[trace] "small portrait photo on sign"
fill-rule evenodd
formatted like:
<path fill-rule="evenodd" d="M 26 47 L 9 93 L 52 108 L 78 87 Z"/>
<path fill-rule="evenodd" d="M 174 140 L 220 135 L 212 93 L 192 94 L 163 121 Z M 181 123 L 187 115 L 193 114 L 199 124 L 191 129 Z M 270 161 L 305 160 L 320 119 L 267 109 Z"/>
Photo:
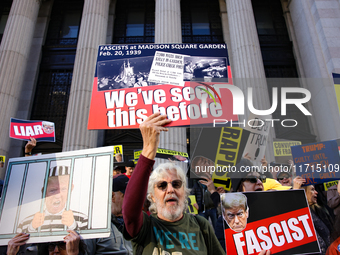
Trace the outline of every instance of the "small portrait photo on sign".
<path fill-rule="evenodd" d="M 225 193 L 221 195 L 222 201 L 221 199 L 222 209 L 222 214 L 225 221 L 228 224 L 229 228 L 236 232 L 240 232 L 245 229 L 247 224 L 247 220 L 249 216 L 249 209 L 247 203 L 247 198 L 244 194 L 240 193 Z"/>

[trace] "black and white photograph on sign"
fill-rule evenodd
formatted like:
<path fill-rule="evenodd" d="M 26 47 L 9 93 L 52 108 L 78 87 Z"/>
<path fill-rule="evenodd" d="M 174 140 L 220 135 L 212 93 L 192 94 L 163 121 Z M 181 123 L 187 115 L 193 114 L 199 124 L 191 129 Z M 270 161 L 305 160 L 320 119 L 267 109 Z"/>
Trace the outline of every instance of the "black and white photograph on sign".
<path fill-rule="evenodd" d="M 10 160 L 6 175 L 4 192 L 0 207 L 0 245 L 6 244 L 10 238 L 14 237 L 16 233 L 27 233 L 31 235 L 29 242 L 43 242 L 48 237 L 53 238 L 57 241 L 62 240 L 67 230 L 73 230 L 81 233 L 84 238 L 92 238 L 99 235 L 103 237 L 108 235 L 110 224 L 109 220 L 110 178 L 113 162 L 112 147 L 106 147 L 107 153 L 103 154 L 103 148 L 63 153 L 64 157 L 57 159 L 48 155 L 34 156 L 25 159 L 19 158 L 14 162 Z"/>
<path fill-rule="evenodd" d="M 200 81 L 211 82 L 216 81 L 221 82 L 225 81 L 226 83 L 228 80 L 226 58 L 208 57 L 186 56 L 188 57 L 184 57 L 184 81 Z"/>
<path fill-rule="evenodd" d="M 169 84 L 173 85 L 184 86 L 183 70 L 184 66 L 184 59 L 186 55 L 180 54 L 176 54 L 167 52 L 155 51 L 155 55 L 150 72 L 149 81 L 154 82 L 161 84 Z"/>
<path fill-rule="evenodd" d="M 98 78 L 98 91 L 108 90 L 121 89 L 136 87 L 142 87 L 146 86 L 157 85 L 157 83 L 149 82 L 148 79 L 152 63 L 154 56 L 150 56 L 148 57 L 144 57 L 125 59 L 114 60 L 104 61 L 98 62 L 97 72 Z"/>

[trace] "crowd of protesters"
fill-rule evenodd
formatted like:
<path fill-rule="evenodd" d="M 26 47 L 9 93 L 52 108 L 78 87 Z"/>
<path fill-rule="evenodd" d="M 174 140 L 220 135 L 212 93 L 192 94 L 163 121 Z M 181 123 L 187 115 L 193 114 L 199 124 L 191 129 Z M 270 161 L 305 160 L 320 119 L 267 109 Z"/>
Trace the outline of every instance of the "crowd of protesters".
<path fill-rule="evenodd" d="M 106 238 L 90 239 L 83 240 L 75 230 L 69 230 L 63 242 L 43 243 L 37 245 L 38 254 L 148 254 L 156 255 L 175 254 L 209 254 L 213 255 L 226 254 L 226 246 L 223 224 L 227 224 L 236 231 L 242 231 L 244 227 L 244 217 L 248 217 L 247 206 L 240 202 L 237 212 L 232 214 L 228 196 L 220 197 L 222 193 L 237 192 L 264 191 L 295 189 L 304 189 L 316 232 L 321 254 L 340 254 L 340 186 L 335 185 L 325 191 L 322 184 L 316 185 L 302 186 L 307 181 L 299 176 L 294 176 L 294 166 L 292 161 L 286 163 L 291 171 L 278 171 L 284 165 L 273 162 L 270 164 L 279 169 L 273 172 L 249 171 L 236 171 L 230 174 L 231 182 L 231 190 L 227 191 L 220 187 L 216 188 L 212 180 L 212 175 L 208 172 L 193 181 L 192 188 L 188 190 L 187 177 L 183 170 L 171 162 L 159 165 L 153 169 L 161 132 L 169 131 L 165 126 L 171 122 L 166 116 L 155 113 L 147 118 L 140 126 L 143 139 L 143 149 L 137 165 L 132 161 L 123 162 L 121 154 L 117 154 L 115 160 L 111 206 L 111 229 L 110 236 Z M 30 236 L 29 233 L 19 233 L 9 241 L 6 254 L 30 253 L 25 249 L 25 245 Z M 189 194 L 195 195 L 198 216 L 185 212 L 187 208 L 187 199 Z M 253 163 L 246 154 L 236 166 L 238 170 L 242 167 L 252 167 Z M 37 142 L 32 138 L 25 147 L 25 155 L 29 156 Z M 267 161 L 264 157 L 261 161 L 262 166 L 268 166 Z M 264 250 L 257 254 L 270 254 L 270 250 Z M 191 163 L 202 162 L 202 158 Z M 196 166 L 191 165 L 192 170 Z"/>

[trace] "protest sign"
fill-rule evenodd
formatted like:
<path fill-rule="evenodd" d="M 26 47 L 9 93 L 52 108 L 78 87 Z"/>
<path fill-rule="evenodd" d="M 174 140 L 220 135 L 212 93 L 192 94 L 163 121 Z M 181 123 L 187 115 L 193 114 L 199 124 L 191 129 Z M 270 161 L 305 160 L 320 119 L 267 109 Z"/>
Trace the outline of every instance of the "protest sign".
<path fill-rule="evenodd" d="M 116 163 L 120 162 L 124 162 L 123 149 L 123 145 L 117 145 L 113 147 L 114 149 L 114 159 Z M 121 156 L 120 156 L 116 154 L 121 154 Z"/>
<path fill-rule="evenodd" d="M 180 161 L 186 163 L 190 162 L 189 161 L 189 157 L 188 153 L 165 149 L 159 148 L 157 148 L 156 158 L 169 159 L 167 160 L 176 161 Z M 137 160 L 138 160 L 142 151 L 143 150 L 136 150 L 138 151 L 134 151 L 134 159 Z"/>
<path fill-rule="evenodd" d="M 194 195 L 189 195 L 187 201 L 188 199 L 188 206 L 187 213 L 198 214 L 198 210 L 193 206 L 196 202 L 196 196 Z"/>
<path fill-rule="evenodd" d="M 264 157 L 269 133 L 271 127 L 271 123 L 270 121 L 266 121 L 266 119 L 271 119 L 271 117 L 269 116 L 257 116 L 252 113 L 250 113 L 248 120 L 248 125 L 245 126 L 245 129 L 249 131 L 250 133 L 244 152 L 243 157 L 246 153 L 250 159 L 256 161 L 260 161 Z"/>
<path fill-rule="evenodd" d="M 309 185 L 327 182 L 340 179 L 340 175 L 339 170 L 340 159 L 338 147 L 338 144 L 336 140 L 332 140 L 323 142 L 293 146 L 291 148 L 294 163 L 296 167 L 296 175 L 299 175 L 306 179 L 305 185 Z"/>
<path fill-rule="evenodd" d="M 116 155 L 118 153 L 123 154 L 123 146 L 121 145 L 118 145 L 114 146 L 114 155 Z"/>
<path fill-rule="evenodd" d="M 294 254 L 314 253 L 319 252 L 318 242 L 311 215 L 305 195 L 304 190 L 290 190 L 288 191 L 254 192 L 236 193 L 225 193 L 221 195 L 221 202 L 227 254 L 246 255 L 257 254 L 263 250 L 270 250 L 272 254 L 285 254 L 289 255 Z M 238 221 L 234 220 L 237 216 Z"/>
<path fill-rule="evenodd" d="M 273 146 L 274 154 L 276 163 L 281 163 L 285 164 L 289 161 L 287 160 L 293 160 L 292 154 L 291 151 L 291 146 L 300 145 L 301 145 L 301 142 L 299 141 L 291 141 L 279 139 L 274 139 Z"/>
<path fill-rule="evenodd" d="M 222 127 L 224 128 L 202 128 L 199 134 L 196 145 L 193 148 L 191 155 L 193 155 L 190 170 L 190 178 L 204 178 L 206 173 L 210 174 L 216 187 L 222 187 L 226 190 L 230 190 L 231 186 L 231 181 L 227 174 L 233 170 L 232 166 L 235 166 L 240 160 L 243 154 L 246 143 L 248 140 L 250 132 L 241 128 Z"/>
<path fill-rule="evenodd" d="M 334 181 L 324 183 L 324 187 L 325 191 L 328 191 L 329 188 L 335 185 L 338 185 L 338 180 Z"/>
<path fill-rule="evenodd" d="M 42 141 L 55 142 L 55 127 L 53 122 L 45 121 L 31 121 L 12 118 L 11 117 L 10 126 L 10 137 L 13 138 L 23 140 L 30 140 L 30 136 L 34 138 L 38 141 Z"/>
<path fill-rule="evenodd" d="M 152 113 L 159 112 L 168 116 L 173 121 L 168 126 L 185 126 L 211 123 L 222 116 L 231 121 L 238 121 L 238 116 L 233 114 L 233 110 L 239 102 L 234 100 L 231 90 L 235 88 L 232 84 L 231 73 L 227 53 L 227 48 L 225 44 L 142 44 L 138 45 L 103 45 L 99 46 L 96 69 L 93 85 L 88 125 L 88 129 L 136 128 Z"/>
<path fill-rule="evenodd" d="M 10 159 L 8 164 L 0 207 L 0 245 L 7 245 L 8 241 L 18 233 L 25 232 L 30 234 L 29 243 L 34 243 L 50 241 L 61 241 L 69 233 L 65 230 L 71 229 L 76 231 L 84 238 L 96 238 L 109 236 L 111 225 L 110 219 L 111 213 L 112 176 L 113 158 L 113 146 L 45 155 Z M 43 222 L 35 220 L 35 215 L 45 218 Z"/>

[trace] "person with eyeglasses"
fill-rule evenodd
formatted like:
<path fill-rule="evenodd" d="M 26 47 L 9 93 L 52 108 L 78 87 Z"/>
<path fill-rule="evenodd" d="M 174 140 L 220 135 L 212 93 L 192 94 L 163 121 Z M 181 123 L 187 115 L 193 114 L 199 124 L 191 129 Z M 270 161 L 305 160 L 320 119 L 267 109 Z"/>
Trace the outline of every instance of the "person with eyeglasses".
<path fill-rule="evenodd" d="M 131 240 L 134 248 L 134 254 L 151 254 L 155 255 L 166 254 L 172 254 L 183 255 L 190 254 L 213 255 L 225 254 L 216 237 L 213 229 L 207 220 L 200 216 L 195 216 L 184 212 L 187 207 L 186 203 L 189 192 L 184 171 L 179 167 L 171 163 L 160 164 L 156 169 L 152 171 L 157 150 L 160 138 L 160 133 L 168 130 L 165 126 L 171 122 L 166 116 L 155 113 L 147 118 L 140 126 L 143 139 L 143 149 L 134 172 L 130 179 L 126 189 L 125 196 L 123 203 L 123 214 L 125 225 L 124 232 L 124 236 L 127 240 Z M 150 216 L 142 212 L 145 195 L 152 204 L 149 209 L 152 213 Z"/>
<path fill-rule="evenodd" d="M 280 172 L 277 176 L 277 181 L 283 186 L 292 186 L 292 177 L 290 173 L 289 172 L 285 172 L 284 171 Z"/>
<path fill-rule="evenodd" d="M 72 230 L 67 230 L 68 234 L 64 237 L 64 241 L 56 242 L 45 243 L 41 243 L 37 245 L 38 249 L 38 254 L 61 255 L 87 255 L 86 246 L 78 233 Z M 30 235 L 26 233 L 19 233 L 8 242 L 7 250 L 6 255 L 15 255 L 25 248 L 25 245 L 28 240 Z"/>

